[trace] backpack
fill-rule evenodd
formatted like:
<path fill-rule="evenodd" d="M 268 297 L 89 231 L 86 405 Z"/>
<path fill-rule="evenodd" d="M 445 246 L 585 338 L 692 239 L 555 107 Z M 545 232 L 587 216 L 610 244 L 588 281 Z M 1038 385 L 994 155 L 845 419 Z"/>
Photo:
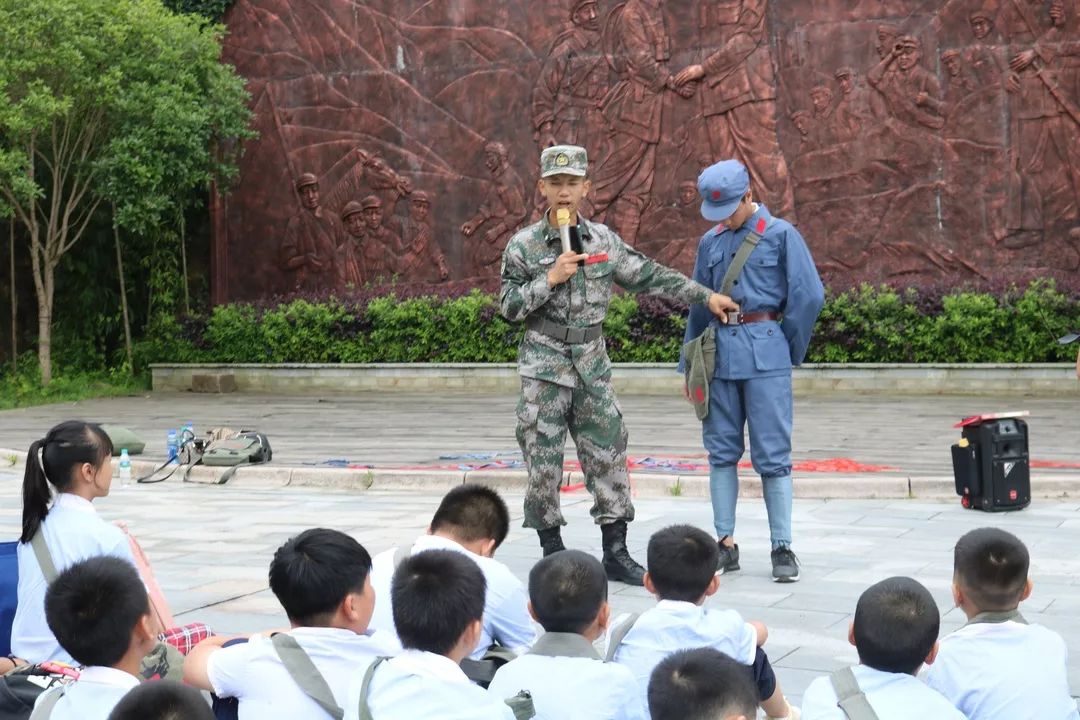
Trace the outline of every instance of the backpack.
<path fill-rule="evenodd" d="M 201 457 L 201 463 L 208 466 L 229 468 L 216 479 L 215 484 L 223 484 L 230 479 L 238 467 L 255 465 L 270 462 L 272 458 L 272 450 L 267 435 L 256 431 L 242 431 L 231 437 L 211 441 L 206 445 Z M 185 471 L 184 480 L 188 482 L 188 476 L 192 467 L 200 461 L 196 461 Z"/>
<path fill-rule="evenodd" d="M 0 656 L 5 656 L 11 653 L 11 634 L 17 603 L 18 570 L 17 555 L 18 542 L 0 542 Z"/>
<path fill-rule="evenodd" d="M 66 686 L 77 673 L 70 668 L 50 662 L 40 664 L 20 666 L 0 677 L 0 720 L 28 720 L 32 715 L 38 697 L 48 691 L 58 688 L 52 695 L 54 699 L 49 703 L 42 702 L 42 713 L 38 717 L 47 717 Z"/>

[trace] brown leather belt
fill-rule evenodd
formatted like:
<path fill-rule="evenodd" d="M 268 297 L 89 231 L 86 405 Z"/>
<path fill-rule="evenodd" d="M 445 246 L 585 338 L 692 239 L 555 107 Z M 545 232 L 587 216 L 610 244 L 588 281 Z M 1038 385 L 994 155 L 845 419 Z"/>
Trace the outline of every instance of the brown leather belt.
<path fill-rule="evenodd" d="M 728 324 L 745 324 L 770 321 L 778 321 L 782 319 L 782 313 L 775 311 L 759 311 L 747 313 L 728 313 Z"/>

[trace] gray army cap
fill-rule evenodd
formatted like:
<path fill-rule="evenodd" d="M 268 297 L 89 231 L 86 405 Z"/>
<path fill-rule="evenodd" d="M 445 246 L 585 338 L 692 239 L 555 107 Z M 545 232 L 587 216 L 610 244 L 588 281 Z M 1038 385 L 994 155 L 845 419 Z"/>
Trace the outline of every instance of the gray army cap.
<path fill-rule="evenodd" d="M 568 145 L 557 145 L 543 150 L 540 159 L 542 178 L 560 174 L 564 174 L 582 177 L 587 176 L 588 163 L 587 152 L 584 147 Z"/>

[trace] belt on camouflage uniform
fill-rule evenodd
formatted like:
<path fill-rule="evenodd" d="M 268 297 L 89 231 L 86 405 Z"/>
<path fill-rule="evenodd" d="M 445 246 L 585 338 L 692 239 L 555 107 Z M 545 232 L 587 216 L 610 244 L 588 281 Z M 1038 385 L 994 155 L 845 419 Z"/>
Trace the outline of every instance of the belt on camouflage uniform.
<path fill-rule="evenodd" d="M 569 344 L 581 344 L 593 341 L 601 337 L 603 328 L 601 323 L 582 328 L 570 327 L 553 322 L 543 318 L 529 318 L 527 324 L 528 328 L 540 333 Z"/>

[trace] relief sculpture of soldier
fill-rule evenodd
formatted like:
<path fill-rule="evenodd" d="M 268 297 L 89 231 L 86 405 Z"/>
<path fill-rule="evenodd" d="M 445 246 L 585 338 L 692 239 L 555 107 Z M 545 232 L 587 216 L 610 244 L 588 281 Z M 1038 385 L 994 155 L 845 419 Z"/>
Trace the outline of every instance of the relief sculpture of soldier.
<path fill-rule="evenodd" d="M 473 243 L 471 255 L 474 269 L 478 274 L 498 265 L 507 240 L 527 216 L 522 183 L 510 166 L 506 146 L 499 142 L 490 142 L 485 147 L 485 165 L 493 177 L 482 203 L 476 214 L 462 225 L 461 232 L 467 238 L 472 238 L 480 227 L 487 225 L 484 235 Z"/>
<path fill-rule="evenodd" d="M 602 48 L 597 0 L 576 0 L 571 10 L 571 26 L 556 37 L 542 68 L 535 86 L 532 99 L 533 121 L 539 144 L 543 148 L 562 143 L 583 146 L 596 156 L 601 156 L 606 135 L 606 123 L 598 107 L 609 87 L 609 67 Z"/>
<path fill-rule="evenodd" d="M 435 238 L 431 223 L 430 209 L 431 205 L 430 196 L 425 191 L 413 191 L 410 196 L 410 213 L 404 224 L 406 234 L 404 252 L 398 263 L 401 276 L 407 280 L 422 282 L 438 282 L 447 280 L 450 274 L 444 255 Z"/>
<path fill-rule="evenodd" d="M 688 98 L 694 94 L 694 86 L 685 82 L 680 88 L 667 65 L 671 55 L 671 45 L 663 14 L 663 0 L 628 0 L 609 15 L 604 31 L 605 52 L 620 78 L 603 99 L 601 110 L 610 130 L 609 152 L 598 162 L 593 187 L 593 207 L 596 214 L 606 213 L 606 220 L 629 246 L 636 244 L 642 212 L 649 202 L 655 177 L 657 148 L 660 141 L 664 91 L 669 90 Z"/>
<path fill-rule="evenodd" d="M 364 198 L 361 202 L 365 236 L 362 245 L 363 266 L 367 273 L 365 282 L 381 282 L 390 280 L 398 273 L 397 260 L 402 254 L 402 245 L 400 236 L 384 224 L 383 200 L 373 194 Z"/>
<path fill-rule="evenodd" d="M 941 115 L 941 88 L 937 77 L 921 66 L 922 46 L 920 39 L 911 36 L 901 36 L 896 42 L 889 54 L 868 73 L 867 79 L 870 85 L 878 91 L 884 100 L 890 116 L 909 128 L 939 131 L 944 125 L 944 119 Z"/>
<path fill-rule="evenodd" d="M 341 213 L 341 219 L 345 231 L 343 240 L 339 246 L 337 256 L 337 265 L 340 284 L 345 287 L 360 288 L 369 277 L 364 266 L 363 243 L 366 236 L 366 225 L 363 213 L 363 207 L 359 202 L 351 201 L 346 204 Z"/>
<path fill-rule="evenodd" d="M 303 208 L 289 220 L 279 251 L 280 264 L 283 270 L 291 275 L 291 284 L 294 289 L 302 291 L 319 291 L 332 287 L 337 279 L 335 263 L 340 229 L 334 218 L 323 210 L 320 204 L 319 183 L 315 175 L 305 172 L 296 181 L 295 186 Z"/>
<path fill-rule="evenodd" d="M 1049 7 L 1041 0 L 1007 0 L 999 17 L 1000 30 L 1009 44 L 1012 94 L 1011 114 L 1013 118 L 1009 198 L 1007 224 L 1010 234 L 1005 241 L 1006 247 L 1019 248 L 1042 242 L 1046 223 L 1046 203 L 1049 197 L 1061 191 L 1068 192 L 1075 207 L 1080 208 L 1080 149 L 1076 140 L 1080 130 L 1080 108 L 1070 89 L 1060 84 L 1054 71 L 1061 56 L 1068 57 L 1075 53 L 1075 44 L 1065 43 L 1057 47 L 1048 41 L 1061 39 L 1057 28 L 1065 23 L 1063 0 L 1053 0 Z"/>
<path fill-rule="evenodd" d="M 700 29 L 707 40 L 706 47 L 719 47 L 700 64 L 689 66 L 677 75 L 676 84 L 682 86 L 687 82 L 704 79 L 701 100 L 710 146 L 714 157 L 736 158 L 748 168 L 755 193 L 769 203 L 777 213 L 794 221 L 794 198 L 786 161 L 779 147 L 776 131 L 776 79 L 766 23 L 768 0 L 700 0 Z"/>

